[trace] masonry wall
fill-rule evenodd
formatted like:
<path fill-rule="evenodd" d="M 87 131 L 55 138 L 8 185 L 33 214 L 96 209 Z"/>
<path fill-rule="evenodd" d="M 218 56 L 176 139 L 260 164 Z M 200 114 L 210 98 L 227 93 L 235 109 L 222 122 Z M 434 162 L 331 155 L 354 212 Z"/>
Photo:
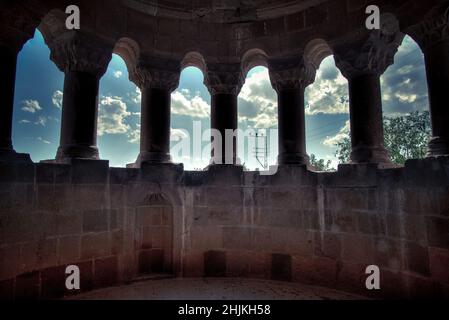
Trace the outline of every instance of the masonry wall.
<path fill-rule="evenodd" d="M 162 165 L 131 169 L 109 168 L 106 161 L 76 161 L 71 165 L 40 164 L 30 165 L 0 165 L 0 297 L 5 298 L 58 298 L 72 293 L 65 291 L 65 266 L 72 264 L 79 266 L 81 273 L 81 292 L 128 282 L 142 275 L 169 273 L 186 277 L 248 277 L 300 282 L 326 286 L 376 297 L 393 298 L 418 298 L 449 297 L 449 159 L 410 160 L 404 168 L 382 170 L 366 165 L 344 165 L 335 173 L 314 173 L 303 167 L 281 167 L 275 176 L 266 176 L 227 166 L 213 167 L 203 172 L 184 172 L 182 166 Z M 374 292 L 365 289 L 365 268 L 373 264 L 381 268 L 381 290 Z"/>

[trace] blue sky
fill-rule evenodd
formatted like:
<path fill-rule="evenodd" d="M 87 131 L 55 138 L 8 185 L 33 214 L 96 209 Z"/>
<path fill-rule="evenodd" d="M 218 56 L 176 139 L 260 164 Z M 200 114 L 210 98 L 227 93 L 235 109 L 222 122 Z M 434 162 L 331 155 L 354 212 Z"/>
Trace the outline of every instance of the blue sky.
<path fill-rule="evenodd" d="M 59 143 L 62 95 L 64 76 L 49 58 L 50 53 L 40 33 L 36 32 L 35 37 L 26 44 L 19 55 L 17 73 L 14 113 L 13 140 L 16 151 L 29 153 L 34 161 L 54 159 Z M 129 81 L 126 66 L 121 58 L 114 55 L 107 72 L 101 80 L 98 131 L 98 144 L 101 158 L 109 160 L 111 166 L 122 167 L 136 159 L 139 151 L 140 93 L 135 85 Z M 322 63 L 318 71 L 315 83 L 308 87 L 305 94 L 307 147 L 308 153 L 324 159 L 329 159 L 336 165 L 335 144 L 349 132 L 348 97 L 347 82 L 335 66 L 333 57 L 328 57 Z M 172 94 L 172 155 L 175 162 L 182 162 L 188 170 L 204 168 L 209 162 L 207 131 L 201 146 L 203 150 L 182 154 L 179 140 L 193 134 L 193 127 L 200 124 L 203 131 L 210 129 L 210 96 L 203 82 L 203 74 L 198 68 L 189 67 L 182 71 L 179 88 Z M 384 114 L 388 116 L 396 116 L 419 110 L 428 110 L 428 103 L 423 56 L 421 51 L 411 38 L 406 37 L 396 56 L 395 62 L 381 78 Z M 239 130 L 249 130 L 275 129 L 267 132 L 269 137 L 269 164 L 275 164 L 277 154 L 277 97 L 269 82 L 268 70 L 263 67 L 256 67 L 249 72 L 239 97 Z M 252 152 L 254 139 L 239 142 L 239 156 L 248 168 L 254 169 L 259 166 Z"/>

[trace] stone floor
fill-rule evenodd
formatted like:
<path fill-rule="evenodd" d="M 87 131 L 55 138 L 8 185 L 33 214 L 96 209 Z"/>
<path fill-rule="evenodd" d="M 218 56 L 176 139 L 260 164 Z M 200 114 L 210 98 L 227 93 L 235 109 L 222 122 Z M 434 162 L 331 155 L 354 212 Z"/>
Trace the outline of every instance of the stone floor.
<path fill-rule="evenodd" d="M 283 300 L 343 300 L 366 299 L 363 297 L 326 288 L 293 283 L 260 280 L 238 279 L 224 279 L 202 278 L 194 279 L 178 278 L 176 279 L 150 280 L 123 286 L 109 288 L 90 292 L 73 297 L 70 299 L 93 300 L 270 300 L 274 299 Z"/>

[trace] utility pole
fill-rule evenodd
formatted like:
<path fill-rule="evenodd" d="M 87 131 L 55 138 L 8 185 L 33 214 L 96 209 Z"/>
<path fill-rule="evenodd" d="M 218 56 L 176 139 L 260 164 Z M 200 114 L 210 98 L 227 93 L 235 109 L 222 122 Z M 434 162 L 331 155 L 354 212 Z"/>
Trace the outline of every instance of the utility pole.
<path fill-rule="evenodd" d="M 269 154 L 268 145 L 268 137 L 263 133 L 259 133 L 258 131 L 255 135 L 251 134 L 250 135 L 250 136 L 255 138 L 255 145 L 254 154 L 256 159 L 262 167 L 264 170 L 268 169 L 268 152 Z"/>

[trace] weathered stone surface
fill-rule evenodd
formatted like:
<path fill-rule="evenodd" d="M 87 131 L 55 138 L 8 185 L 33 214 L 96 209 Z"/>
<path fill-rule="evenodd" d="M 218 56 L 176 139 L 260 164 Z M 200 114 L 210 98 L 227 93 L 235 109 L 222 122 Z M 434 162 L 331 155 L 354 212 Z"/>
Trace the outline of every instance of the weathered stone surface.
<path fill-rule="evenodd" d="M 37 187 L 18 188 L 16 184 L 6 187 L 9 196 L 20 190 L 26 190 L 26 203 L 16 208 L 18 199 L 8 205 L 1 215 L 1 253 L 10 263 L 0 265 L 1 280 L 6 280 L 37 269 L 42 270 L 39 280 L 48 282 L 48 288 L 41 282 L 41 294 L 50 297 L 61 296 L 61 291 L 50 284 L 56 281 L 47 270 L 59 265 L 80 264 L 89 271 L 87 287 L 92 288 L 97 277 L 93 269 L 105 264 L 112 273 L 100 282 L 102 286 L 112 282 L 110 275 L 116 273 L 117 279 L 132 278 L 136 272 L 149 273 L 171 271 L 177 258 L 179 242 L 184 236 L 185 252 L 183 263 L 185 276 L 213 275 L 287 279 L 289 273 L 292 280 L 337 287 L 358 292 L 359 270 L 364 265 L 375 264 L 390 272 L 386 277 L 398 283 L 396 288 L 385 283 L 387 297 L 429 294 L 433 292 L 426 279 L 432 279 L 438 283 L 448 283 L 444 271 L 447 228 L 445 224 L 446 214 L 446 189 L 436 185 L 435 190 L 407 187 L 403 191 L 397 181 L 390 190 L 388 181 L 381 180 L 381 187 L 353 184 L 340 186 L 338 180 L 317 179 L 323 184 L 333 186 L 319 190 L 311 185 L 290 187 L 280 184 L 271 185 L 268 179 L 238 179 L 243 186 L 197 184 L 183 187 L 194 189 L 179 200 L 185 205 L 173 206 L 170 201 L 174 197 L 158 192 L 155 185 L 136 181 L 128 191 L 128 185 L 121 185 L 118 194 L 139 192 L 124 203 L 116 200 L 114 209 L 109 206 L 115 194 L 111 187 L 118 184 L 48 184 L 51 178 L 40 173 L 43 183 L 37 183 Z M 345 168 L 346 177 L 362 175 L 358 165 Z M 402 276 L 406 272 L 421 276 L 409 279 Z M 39 208 L 30 212 L 21 211 L 28 206 Z M 287 256 L 291 256 L 291 272 L 287 265 Z M 117 267 L 110 258 L 111 254 L 117 257 Z M 287 179 L 302 179 L 298 174 Z M 411 291 L 410 284 L 417 287 Z"/>
<path fill-rule="evenodd" d="M 81 241 L 81 259 L 88 259 L 98 257 L 102 257 L 110 255 L 110 237 L 109 233 L 105 232 L 103 233 L 89 234 L 82 236 Z"/>
<path fill-rule="evenodd" d="M 331 287 L 335 286 L 336 281 L 337 269 L 337 262 L 333 259 L 322 257 L 312 257 L 314 258 L 298 256 L 292 256 L 292 272 L 293 280 L 296 281 L 306 283 L 312 283 L 321 285 Z"/>
<path fill-rule="evenodd" d="M 432 277 L 441 283 L 449 284 L 449 268 L 446 267 L 449 265 L 449 250 L 445 249 L 429 248 L 430 270 Z"/>
<path fill-rule="evenodd" d="M 109 257 L 111 258 L 97 259 L 94 262 L 94 287 L 97 288 L 112 286 L 116 284 L 118 280 L 118 262 L 117 257 Z"/>
<path fill-rule="evenodd" d="M 449 248 L 449 218 L 443 218 L 428 216 L 425 221 L 426 221 L 427 236 L 428 240 L 430 246 L 442 248 Z"/>
<path fill-rule="evenodd" d="M 118 1 L 100 12 L 88 2 L 83 3 L 83 30 L 67 32 L 62 18 L 44 1 L 36 1 L 40 7 L 10 4 L 2 6 L 0 41 L 3 79 L 0 88 L 4 103 L 0 113 L 0 296 L 24 298 L 56 298 L 65 293 L 61 288 L 63 266 L 74 263 L 82 269 L 82 290 L 113 285 L 124 279 L 130 280 L 139 273 L 171 272 L 185 276 L 229 276 L 301 281 L 365 293 L 361 287 L 364 265 L 375 264 L 381 266 L 384 297 L 431 297 L 448 291 L 447 261 L 449 242 L 449 173 L 448 168 L 449 140 L 447 98 L 449 36 L 447 30 L 447 3 L 394 1 L 388 4 L 389 15 L 383 15 L 381 30 L 368 31 L 359 23 L 366 18 L 366 3 L 345 0 L 300 2 L 266 0 L 222 5 L 173 1 L 168 5 Z M 237 97 L 249 69 L 258 65 L 268 66 L 273 86 L 278 91 L 279 127 L 279 166 L 272 177 L 248 171 L 237 165 L 237 149 L 233 152 L 231 165 L 219 165 L 219 155 L 214 154 L 212 164 L 203 172 L 184 172 L 183 165 L 170 164 L 170 93 L 178 86 L 180 69 L 190 66 L 200 67 L 205 76 L 205 83 L 212 95 L 211 127 L 220 131 L 238 128 Z M 51 50 L 51 57 L 66 74 L 61 129 L 61 144 L 55 161 L 33 164 L 26 155 L 16 153 L 12 147 L 12 123 L 15 72 L 18 52 L 41 21 L 40 30 Z M 409 160 L 404 167 L 385 169 L 389 161 L 383 142 L 380 76 L 391 63 L 403 34 L 409 34 L 419 43 L 425 56 L 432 121 L 432 135 L 427 159 Z M 337 65 L 349 80 L 351 122 L 352 164 L 340 165 L 337 172 L 322 173 L 310 171 L 305 141 L 304 89 L 313 81 L 319 62 L 333 52 Z M 98 86 L 114 51 L 125 60 L 132 80 L 142 89 L 141 152 L 133 168 L 110 168 L 107 160 L 101 162 L 97 146 Z M 42 19 L 42 12 L 51 12 Z"/>
<path fill-rule="evenodd" d="M 351 261 L 359 263 L 365 263 L 370 264 L 373 260 L 373 246 L 374 248 L 373 240 L 370 236 L 362 235 L 349 235 L 344 234 L 346 235 L 342 235 L 342 259 L 345 261 Z"/>
<path fill-rule="evenodd" d="M 66 268 L 65 266 L 60 266 L 56 267 L 53 267 L 45 269 L 41 271 L 41 297 L 44 299 L 57 299 L 63 297 L 66 290 L 65 286 L 66 276 L 65 272 Z"/>
<path fill-rule="evenodd" d="M 226 251 L 226 268 L 227 266 L 226 275 L 229 277 L 247 277 L 250 275 L 251 261 L 250 256 L 251 258 L 251 253 L 247 251 Z"/>
<path fill-rule="evenodd" d="M 107 210 L 106 212 L 102 210 L 86 210 L 83 214 L 83 231 L 84 233 L 95 232 L 107 231 L 108 229 L 108 221 Z"/>
<path fill-rule="evenodd" d="M 3 301 L 10 301 L 14 299 L 14 279 L 8 279 L 10 280 L 6 280 L 0 281 L 0 299 Z"/>
<path fill-rule="evenodd" d="M 80 256 L 81 248 L 81 236 L 65 236 L 58 239 L 58 260 L 59 264 L 63 264 L 78 260 Z"/>

